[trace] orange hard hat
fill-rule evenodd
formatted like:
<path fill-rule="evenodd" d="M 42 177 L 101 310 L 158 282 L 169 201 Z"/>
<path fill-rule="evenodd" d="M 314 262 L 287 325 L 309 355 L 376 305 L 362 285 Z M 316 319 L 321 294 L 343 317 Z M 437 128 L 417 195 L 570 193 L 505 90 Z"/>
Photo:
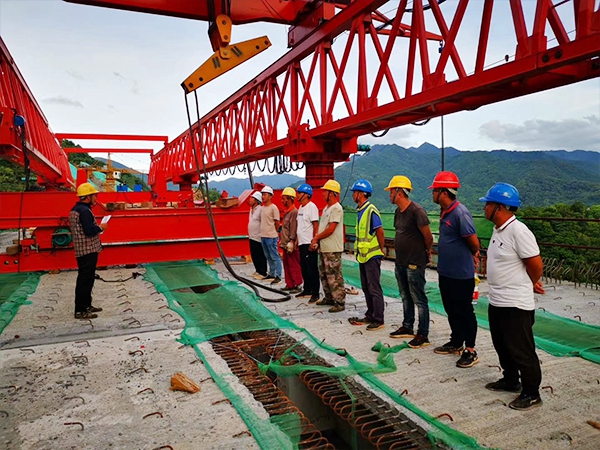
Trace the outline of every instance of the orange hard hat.
<path fill-rule="evenodd" d="M 460 188 L 460 183 L 458 177 L 455 173 L 448 171 L 442 171 L 437 173 L 429 189 L 440 189 L 444 188 L 449 189 L 456 189 Z"/>

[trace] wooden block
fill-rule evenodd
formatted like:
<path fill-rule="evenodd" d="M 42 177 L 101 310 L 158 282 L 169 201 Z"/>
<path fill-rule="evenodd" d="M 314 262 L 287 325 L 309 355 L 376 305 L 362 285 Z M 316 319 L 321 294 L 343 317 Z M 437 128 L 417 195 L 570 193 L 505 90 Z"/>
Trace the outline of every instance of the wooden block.
<path fill-rule="evenodd" d="M 215 206 L 219 208 L 226 209 L 236 206 L 238 206 L 239 202 L 237 197 L 230 197 L 226 198 L 220 198 L 216 201 Z"/>
<path fill-rule="evenodd" d="M 20 245 L 16 244 L 18 245 L 14 245 L 8 246 L 6 248 L 6 254 L 9 255 L 17 255 L 20 251 Z"/>
<path fill-rule="evenodd" d="M 215 263 L 215 259 L 204 259 L 204 262 L 208 265 L 214 265 Z"/>
<path fill-rule="evenodd" d="M 151 208 L 153 207 L 153 203 L 151 202 L 142 202 L 141 205 L 142 208 Z"/>

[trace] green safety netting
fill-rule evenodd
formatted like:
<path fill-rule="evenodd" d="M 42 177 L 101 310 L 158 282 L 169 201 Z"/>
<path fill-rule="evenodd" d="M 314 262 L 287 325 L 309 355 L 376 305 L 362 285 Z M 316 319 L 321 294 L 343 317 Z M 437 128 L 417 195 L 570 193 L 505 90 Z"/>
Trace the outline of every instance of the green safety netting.
<path fill-rule="evenodd" d="M 600 364 L 600 327 L 586 324 L 550 313 L 543 310 L 536 310 L 534 333 L 535 340 L 538 347 L 554 356 L 578 356 Z M 441 315 L 446 315 L 438 288 L 436 283 L 427 283 L 425 288 L 431 311 Z M 400 298 L 398 287 L 393 271 L 381 271 L 381 284 L 385 296 Z M 343 260 L 343 272 L 346 283 L 360 287 L 360 276 L 358 264 L 355 262 Z M 475 312 L 479 326 L 489 329 L 487 312 L 488 308 L 488 302 L 487 298 L 480 296 L 478 303 L 475 307 Z"/>
<path fill-rule="evenodd" d="M 21 305 L 32 303 L 26 300 L 37 288 L 40 278 L 40 273 L 15 273 L 13 274 L 0 274 L 0 335 L 4 329 L 13 319 Z"/>
<path fill-rule="evenodd" d="M 417 408 L 395 391 L 377 378 L 374 374 L 392 372 L 397 370 L 392 354 L 407 347 L 406 343 L 389 349 L 382 345 L 375 346 L 374 350 L 379 352 L 376 364 L 357 361 L 345 350 L 332 347 L 317 339 L 307 331 L 273 313 L 252 292 L 236 283 L 219 280 L 217 273 L 201 262 L 188 261 L 173 263 L 160 263 L 147 265 L 145 277 L 166 297 L 170 308 L 179 314 L 185 321 L 185 327 L 180 339 L 183 343 L 193 346 L 218 386 L 230 400 L 255 437 L 261 448 L 270 450 L 274 448 L 291 449 L 297 448 L 299 418 L 292 415 L 284 417 L 274 417 L 267 421 L 260 419 L 247 403 L 235 392 L 231 385 L 235 376 L 221 376 L 211 367 L 198 344 L 218 336 L 250 331 L 272 329 L 290 329 L 303 333 L 305 337 L 299 342 L 310 348 L 323 350 L 345 357 L 349 364 L 339 367 L 327 367 L 316 365 L 297 364 L 292 366 L 283 366 L 280 361 L 273 361 L 268 364 L 259 363 L 259 367 L 264 371 L 271 371 L 280 376 L 293 376 L 304 370 L 317 371 L 342 378 L 358 374 L 375 389 L 384 392 L 395 401 L 428 422 L 432 428 L 428 435 L 432 443 L 440 442 L 454 449 L 473 449 L 480 448 L 476 440 L 457 431 Z M 202 285 L 213 288 L 203 293 L 197 293 Z M 287 350 L 293 355 L 294 347 Z"/>

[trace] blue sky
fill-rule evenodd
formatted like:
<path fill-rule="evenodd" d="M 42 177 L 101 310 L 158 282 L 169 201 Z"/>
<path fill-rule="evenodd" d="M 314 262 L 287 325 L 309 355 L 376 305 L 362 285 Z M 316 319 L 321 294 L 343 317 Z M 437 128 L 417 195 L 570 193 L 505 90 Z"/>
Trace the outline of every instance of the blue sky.
<path fill-rule="evenodd" d="M 111 133 L 168 135 L 171 140 L 188 128 L 181 82 L 212 54 L 207 35 L 207 24 L 195 21 L 71 4 L 57 0 L 0 0 L 0 33 L 55 132 Z M 445 117 L 445 144 L 463 150 L 489 150 L 501 148 L 513 150 L 579 149 L 600 151 L 600 78 L 480 108 L 476 111 L 459 113 Z M 252 24 L 233 27 L 232 41 L 240 41 L 267 34 L 274 45 L 249 62 L 216 80 L 201 95 L 204 114 L 286 52 L 287 27 L 268 24 Z M 440 119 L 434 119 L 424 127 L 406 126 L 391 130 L 382 140 L 363 135 L 358 141 L 365 143 L 396 143 L 403 146 L 417 146 L 426 141 L 440 147 Z M 503 34 L 499 33 L 492 43 L 499 55 L 514 53 L 514 46 L 509 39 L 503 47 Z M 147 169 L 147 157 L 137 155 L 116 158 L 138 169 Z M 152 144 L 127 144 L 136 148 L 150 148 Z M 442 7 L 454 8 L 457 1 L 449 0 Z M 523 0 L 529 10 L 536 4 L 533 0 Z M 81 142 L 91 147 L 98 143 Z"/>

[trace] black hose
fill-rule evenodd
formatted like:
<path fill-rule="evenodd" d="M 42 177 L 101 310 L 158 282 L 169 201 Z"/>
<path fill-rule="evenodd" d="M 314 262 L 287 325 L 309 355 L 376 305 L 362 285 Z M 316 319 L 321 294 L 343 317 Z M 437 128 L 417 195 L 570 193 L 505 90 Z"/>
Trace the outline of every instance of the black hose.
<path fill-rule="evenodd" d="M 211 228 L 219 253 L 225 266 L 232 276 L 239 281 L 249 286 L 253 291 L 257 297 L 266 302 L 275 302 L 277 303 L 287 301 L 291 299 L 291 295 L 285 293 L 279 290 L 262 285 L 256 282 L 240 276 L 234 271 L 223 251 L 217 234 L 212 211 L 212 206 L 208 196 L 208 178 L 206 175 L 206 169 L 202 144 L 200 125 L 199 103 L 196 90 L 194 91 L 196 106 L 199 143 L 199 148 L 202 155 L 202 171 L 205 175 L 204 180 L 200 171 L 200 167 L 198 155 L 193 134 L 192 125 L 187 96 L 184 92 L 184 98 L 186 106 L 186 111 L 188 119 L 188 123 L 194 157 L 199 180 L 205 184 L 204 203 Z M 284 296 L 280 299 L 266 299 L 259 294 L 257 287 Z"/>

